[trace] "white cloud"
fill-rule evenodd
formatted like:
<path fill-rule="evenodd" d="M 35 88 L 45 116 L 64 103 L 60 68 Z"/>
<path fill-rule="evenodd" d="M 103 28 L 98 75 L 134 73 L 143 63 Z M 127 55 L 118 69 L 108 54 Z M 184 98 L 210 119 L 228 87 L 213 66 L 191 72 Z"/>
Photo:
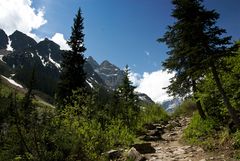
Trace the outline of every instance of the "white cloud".
<path fill-rule="evenodd" d="M 141 75 L 137 73 L 130 72 L 129 75 L 129 79 L 133 84 L 133 86 L 139 86 L 141 81 Z"/>
<path fill-rule="evenodd" d="M 129 78 L 133 83 L 133 84 L 137 85 L 136 91 L 139 92 L 147 94 L 153 101 L 158 102 L 160 103 L 164 101 L 173 98 L 167 95 L 165 88 L 164 90 L 163 88 L 168 86 L 170 84 L 169 80 L 174 76 L 174 73 L 168 73 L 167 71 L 159 70 L 151 73 L 144 72 L 143 76 L 142 76 L 136 73 L 131 73 L 129 77 Z"/>
<path fill-rule="evenodd" d="M 25 33 L 32 38 L 37 42 L 39 42 L 45 39 L 43 38 L 41 38 L 37 35 L 33 33 Z"/>
<path fill-rule="evenodd" d="M 60 45 L 60 49 L 63 50 L 70 50 L 70 47 L 68 45 L 66 40 L 65 39 L 63 34 L 59 33 L 55 33 L 55 35 L 50 39 L 53 41 L 59 45 Z"/>
<path fill-rule="evenodd" d="M 44 18 L 44 8 L 36 9 L 31 6 L 32 4 L 32 0 L 0 0 L 0 12 L 1 10 L 0 19 L 0 28 L 2 28 L 8 35 L 12 34 L 15 30 L 18 30 L 36 39 L 40 39 L 37 36 L 32 33 L 31 33 L 33 29 L 37 29 L 46 23 L 48 22 Z"/>

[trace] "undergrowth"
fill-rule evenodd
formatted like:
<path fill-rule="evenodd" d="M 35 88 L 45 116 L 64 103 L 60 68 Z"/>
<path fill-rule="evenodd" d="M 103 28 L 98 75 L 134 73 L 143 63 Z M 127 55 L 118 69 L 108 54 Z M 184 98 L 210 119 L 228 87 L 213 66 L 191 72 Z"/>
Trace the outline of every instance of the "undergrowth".
<path fill-rule="evenodd" d="M 147 107 L 143 107 L 140 113 L 140 120 L 139 120 L 141 124 L 142 125 L 148 123 L 160 123 L 168 120 L 169 118 L 169 116 L 165 110 L 164 112 L 164 110 L 160 105 L 156 104 L 151 104 L 153 105 L 148 105 Z"/>
<path fill-rule="evenodd" d="M 214 147 L 215 141 L 215 137 L 216 132 L 215 128 L 218 127 L 218 123 L 213 120 L 209 118 L 204 119 L 206 120 L 201 119 L 201 118 L 198 113 L 194 113 L 194 114 L 190 123 L 188 127 L 184 130 L 183 139 L 185 141 L 190 144 L 203 146 L 205 149 L 209 149 L 210 150 Z"/>
<path fill-rule="evenodd" d="M 231 154 L 230 156 L 235 158 L 236 159 L 240 159 L 240 130 L 236 131 L 235 133 L 231 133 L 231 132 L 228 127 L 224 126 L 223 126 L 218 122 L 210 118 L 206 118 L 205 120 L 201 119 L 201 118 L 198 113 L 194 113 L 194 114 L 189 125 L 184 131 L 182 139 L 185 143 L 192 145 L 196 145 L 199 146 L 208 151 L 225 151 L 225 153 L 227 153 Z"/>
<path fill-rule="evenodd" d="M 195 102 L 191 99 L 187 99 L 183 101 L 179 106 L 175 108 L 174 112 L 172 113 L 172 117 L 187 116 L 192 116 L 194 111 L 196 111 L 196 106 Z"/>

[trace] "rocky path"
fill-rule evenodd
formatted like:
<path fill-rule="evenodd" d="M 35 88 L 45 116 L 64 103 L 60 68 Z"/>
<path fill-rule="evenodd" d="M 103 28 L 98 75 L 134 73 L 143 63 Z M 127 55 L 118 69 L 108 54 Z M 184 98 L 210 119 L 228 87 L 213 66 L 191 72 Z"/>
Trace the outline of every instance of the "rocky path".
<path fill-rule="evenodd" d="M 144 157 L 149 161 L 206 161 L 210 160 L 219 161 L 227 161 L 229 160 L 224 157 L 224 155 L 219 154 L 206 154 L 202 148 L 194 146 L 187 146 L 180 143 L 180 139 L 182 135 L 184 128 L 186 128 L 190 120 L 189 118 L 181 118 L 178 120 L 170 121 L 168 124 L 163 127 L 158 127 L 158 129 L 163 129 L 162 139 L 161 139 L 157 141 L 149 141 L 156 151 L 153 153 L 148 154 L 144 154 Z"/>

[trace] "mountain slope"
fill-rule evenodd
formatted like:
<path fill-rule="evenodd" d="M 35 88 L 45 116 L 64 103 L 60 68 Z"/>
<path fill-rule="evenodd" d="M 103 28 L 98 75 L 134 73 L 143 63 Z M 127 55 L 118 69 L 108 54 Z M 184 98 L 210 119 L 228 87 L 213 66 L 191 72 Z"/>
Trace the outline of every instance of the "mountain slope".
<path fill-rule="evenodd" d="M 37 43 L 34 39 L 19 31 L 16 31 L 11 35 L 9 37 L 11 41 L 11 46 L 13 49 L 14 50 L 21 50 L 35 46 Z"/>
<path fill-rule="evenodd" d="M 38 43 L 36 41 L 20 31 L 16 31 L 8 37 L 4 31 L 0 29 L 0 40 L 3 40 L 0 46 L 0 74 L 1 74 L 9 78 L 11 76 L 12 79 L 16 80 L 26 87 L 28 87 L 29 81 L 30 81 L 33 69 L 35 70 L 35 89 L 43 92 L 51 96 L 54 96 L 56 90 L 59 77 L 61 69 L 60 65 L 62 60 L 62 54 L 65 50 L 61 50 L 59 45 L 52 41 L 46 38 L 42 41 Z M 101 87 L 105 88 L 107 92 L 107 90 L 113 90 L 117 88 L 121 83 L 123 79 L 124 75 L 124 71 L 120 69 L 106 60 L 99 65 L 91 56 L 86 59 L 84 69 L 87 74 L 87 79 L 86 81 L 90 88 Z M 139 98 L 143 98 L 144 101 L 153 102 L 148 96 L 144 95 L 140 95 Z M 10 47 L 13 50 L 9 50 Z"/>
<path fill-rule="evenodd" d="M 8 44 L 8 37 L 6 33 L 1 29 L 0 30 L 0 49 L 6 49 Z"/>

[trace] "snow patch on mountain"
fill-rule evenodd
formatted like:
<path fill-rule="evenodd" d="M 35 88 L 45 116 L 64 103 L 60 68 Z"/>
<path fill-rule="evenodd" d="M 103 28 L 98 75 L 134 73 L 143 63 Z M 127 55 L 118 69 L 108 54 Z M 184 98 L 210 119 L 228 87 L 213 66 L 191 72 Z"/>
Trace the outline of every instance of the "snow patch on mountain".
<path fill-rule="evenodd" d="M 45 66 L 47 65 L 47 61 L 46 63 L 44 59 L 41 55 L 40 56 L 38 52 L 36 52 L 37 55 L 40 59 L 44 67 Z"/>
<path fill-rule="evenodd" d="M 61 68 L 60 64 L 54 61 L 51 57 L 51 53 L 49 53 L 49 61 L 52 63 L 59 69 Z"/>
<path fill-rule="evenodd" d="M 160 104 L 162 105 L 162 106 L 166 111 L 171 113 L 172 112 L 180 105 L 183 100 L 180 98 L 174 98 L 172 99 L 166 100 Z"/>
<path fill-rule="evenodd" d="M 0 75 L 10 83 L 15 86 L 20 87 L 18 88 L 22 88 L 24 87 L 20 84 L 16 82 L 12 79 L 6 77 L 2 75 Z"/>
<path fill-rule="evenodd" d="M 7 50 L 9 51 L 13 51 L 13 49 L 11 45 L 12 42 L 8 36 L 8 41 Z"/>
<path fill-rule="evenodd" d="M 143 96 L 139 96 L 139 99 L 143 101 L 146 101 L 146 98 Z"/>
<path fill-rule="evenodd" d="M 12 76 L 10 78 L 14 77 L 16 74 L 12 73 L 14 74 L 9 74 Z"/>
<path fill-rule="evenodd" d="M 99 84 L 96 79 L 95 81 L 94 79 L 95 83 Z"/>
<path fill-rule="evenodd" d="M 0 55 L 0 60 L 5 63 L 7 63 L 3 61 L 3 59 L 4 55 Z"/>
<path fill-rule="evenodd" d="M 86 81 L 92 89 L 93 88 L 94 88 L 92 84 L 87 80 Z"/>

